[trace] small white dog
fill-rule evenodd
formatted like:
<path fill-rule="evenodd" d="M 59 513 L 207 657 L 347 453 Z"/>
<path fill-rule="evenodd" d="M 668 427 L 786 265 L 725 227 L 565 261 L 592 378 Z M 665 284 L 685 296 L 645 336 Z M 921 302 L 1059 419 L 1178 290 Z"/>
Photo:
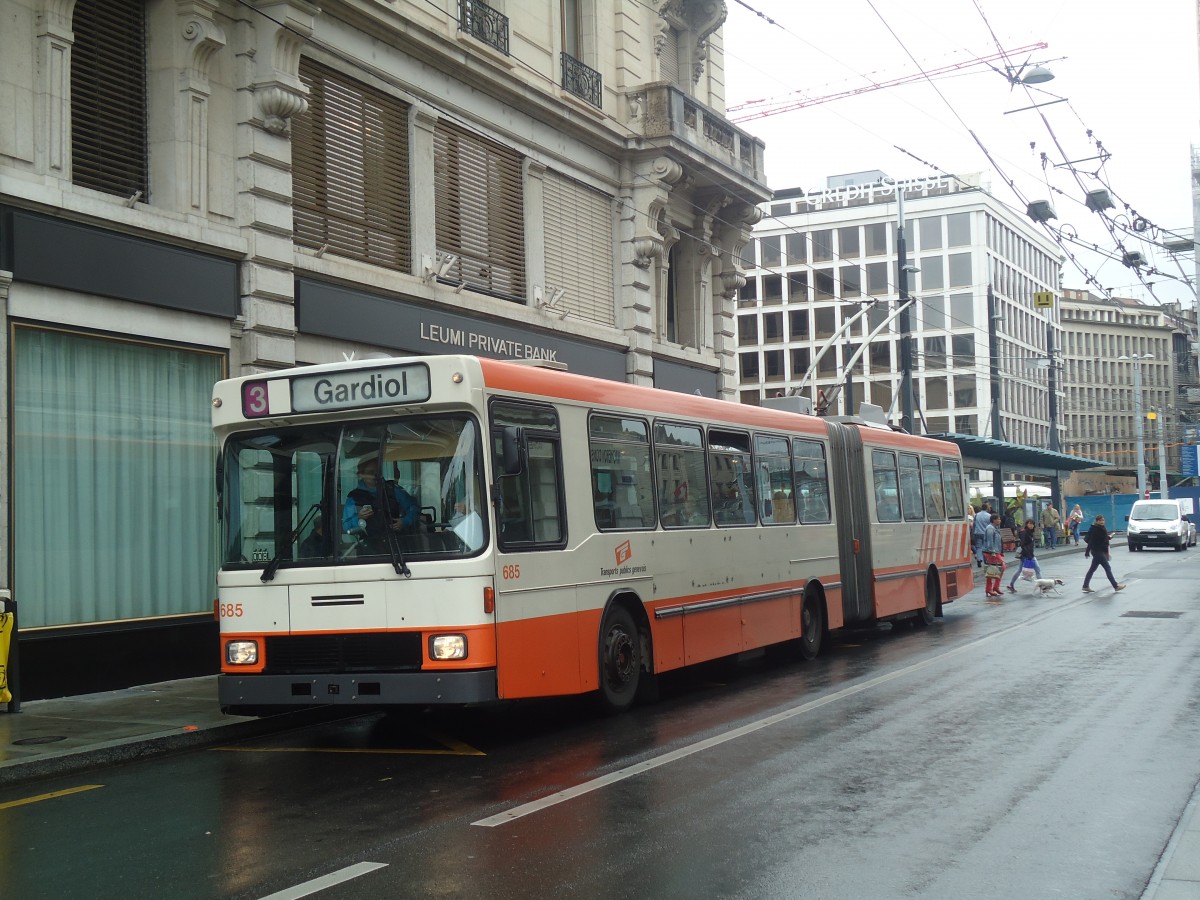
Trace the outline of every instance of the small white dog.
<path fill-rule="evenodd" d="M 1043 596 L 1052 592 L 1057 595 L 1061 595 L 1058 588 L 1064 584 L 1064 580 L 1057 578 L 1043 578 L 1035 580 L 1035 585 Z"/>

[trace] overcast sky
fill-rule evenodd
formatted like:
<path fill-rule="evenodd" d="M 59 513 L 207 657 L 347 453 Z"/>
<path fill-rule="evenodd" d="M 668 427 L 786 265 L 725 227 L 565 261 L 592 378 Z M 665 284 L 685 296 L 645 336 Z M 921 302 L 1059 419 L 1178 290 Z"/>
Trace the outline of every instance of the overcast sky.
<path fill-rule="evenodd" d="M 875 90 L 751 121 L 737 121 L 754 109 L 730 110 L 729 119 L 766 141 L 766 166 L 770 188 L 823 189 L 827 175 L 878 169 L 900 180 L 938 173 L 912 156 L 951 173 L 986 172 L 994 195 L 1022 212 L 1026 204 L 1006 184 L 1012 179 L 1025 200 L 1050 199 L 1059 217 L 1054 224 L 1118 256 L 1114 239 L 1082 201 L 1086 190 L 1111 187 L 1117 207 L 1108 214 L 1132 225 L 1125 203 L 1147 221 L 1144 237 L 1164 239 L 1158 228 L 1192 236 L 1191 143 L 1200 144 L 1200 67 L 1197 62 L 1197 0 L 1144 0 L 1140 3 L 1074 0 L 759 0 L 730 0 L 724 28 L 728 106 L 801 92 L 797 97 L 823 97 L 874 82 L 882 82 L 1037 43 L 1048 47 L 1013 56 L 1014 65 L 1043 63 L 1057 76 L 1038 92 L 1011 86 L 1005 76 L 980 63 L 953 76 Z M 1078 246 L 1067 244 L 1101 285 L 1116 295 L 1154 299 L 1128 268 Z M 1182 273 L 1169 253 L 1118 231 L 1127 249 L 1141 250 L 1157 268 L 1177 277 Z M 1189 286 L 1150 274 L 1154 297 L 1194 301 Z M 1098 290 L 1068 266 L 1064 286 Z M 1096 139 L 1111 156 L 1106 162 L 1085 159 L 1097 155 Z M 1196 273 L 1191 256 L 1178 258 L 1189 278 Z M 1061 98 L 1067 100 L 1034 110 L 1013 110 Z"/>

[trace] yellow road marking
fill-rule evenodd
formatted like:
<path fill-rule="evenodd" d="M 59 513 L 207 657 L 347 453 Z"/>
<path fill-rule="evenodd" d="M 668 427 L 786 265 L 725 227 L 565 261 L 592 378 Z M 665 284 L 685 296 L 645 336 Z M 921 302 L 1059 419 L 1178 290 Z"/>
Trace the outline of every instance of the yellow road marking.
<path fill-rule="evenodd" d="M 76 787 L 8 802 L 0 803 L 0 810 L 11 808 L 57 798 L 81 792 L 104 787 L 104 785 L 93 784 Z"/>

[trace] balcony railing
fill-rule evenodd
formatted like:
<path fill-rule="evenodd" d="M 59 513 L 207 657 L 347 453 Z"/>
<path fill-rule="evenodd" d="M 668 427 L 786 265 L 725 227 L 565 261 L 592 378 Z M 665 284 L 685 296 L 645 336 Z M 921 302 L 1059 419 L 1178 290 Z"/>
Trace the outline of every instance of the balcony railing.
<path fill-rule="evenodd" d="M 507 56 L 509 52 L 509 18 L 497 10 L 478 0 L 460 0 L 460 8 L 459 27 L 472 37 L 485 43 Z"/>
<path fill-rule="evenodd" d="M 629 96 L 635 114 L 630 123 L 647 139 L 676 141 L 689 146 L 747 177 L 765 185 L 762 142 L 733 125 L 717 112 L 697 102 L 674 86 L 663 84 L 646 85 Z"/>
<path fill-rule="evenodd" d="M 602 78 L 601 74 L 563 51 L 561 55 L 561 79 L 562 87 L 570 93 L 585 100 L 590 104 L 598 108 L 602 108 Z"/>

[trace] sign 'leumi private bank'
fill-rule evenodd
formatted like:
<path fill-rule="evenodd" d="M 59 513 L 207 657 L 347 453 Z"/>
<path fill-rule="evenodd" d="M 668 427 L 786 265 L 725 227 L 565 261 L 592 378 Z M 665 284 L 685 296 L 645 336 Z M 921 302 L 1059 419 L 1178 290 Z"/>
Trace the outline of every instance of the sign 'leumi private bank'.
<path fill-rule="evenodd" d="M 405 355 L 460 353 L 503 359 L 527 359 L 565 363 L 571 372 L 624 382 L 626 374 L 625 348 L 608 347 L 526 326 L 511 325 L 477 316 L 415 304 L 401 299 L 302 278 L 297 280 L 297 328 L 302 332 L 387 348 Z"/>

